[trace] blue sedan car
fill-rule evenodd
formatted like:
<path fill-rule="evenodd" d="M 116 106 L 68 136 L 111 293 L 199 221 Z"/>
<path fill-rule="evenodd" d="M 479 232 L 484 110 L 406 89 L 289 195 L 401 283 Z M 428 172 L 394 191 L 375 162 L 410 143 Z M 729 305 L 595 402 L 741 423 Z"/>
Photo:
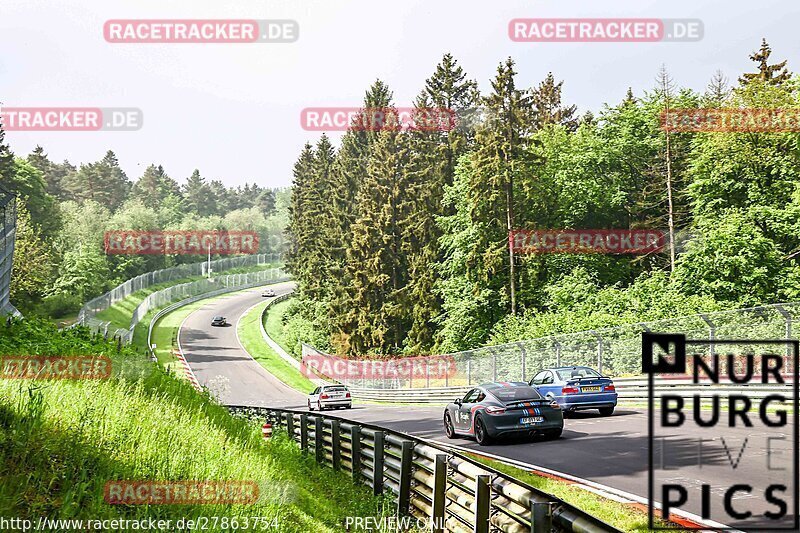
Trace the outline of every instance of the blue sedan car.
<path fill-rule="evenodd" d="M 565 413 L 573 412 L 579 410 L 598 409 L 601 415 L 606 416 L 612 415 L 616 406 L 618 397 L 612 379 L 603 376 L 591 368 L 579 366 L 545 369 L 536 374 L 530 382 L 531 386 L 539 391 L 541 395 L 557 402 Z"/>

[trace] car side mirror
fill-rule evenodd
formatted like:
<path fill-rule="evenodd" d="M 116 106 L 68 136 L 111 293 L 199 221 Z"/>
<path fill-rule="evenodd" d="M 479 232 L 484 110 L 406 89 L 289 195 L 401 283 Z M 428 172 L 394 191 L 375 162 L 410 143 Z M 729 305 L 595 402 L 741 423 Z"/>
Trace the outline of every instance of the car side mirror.
<path fill-rule="evenodd" d="M 460 398 L 458 398 L 454 400 L 454 403 L 458 405 L 462 405 L 462 399 Z"/>

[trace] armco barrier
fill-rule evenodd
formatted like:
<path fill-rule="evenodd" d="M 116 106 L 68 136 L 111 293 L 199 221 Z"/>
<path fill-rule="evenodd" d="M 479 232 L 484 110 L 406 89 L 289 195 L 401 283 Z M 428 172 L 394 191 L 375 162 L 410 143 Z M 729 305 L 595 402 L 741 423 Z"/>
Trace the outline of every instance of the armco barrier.
<path fill-rule="evenodd" d="M 332 415 L 312 414 L 294 410 L 244 406 L 229 406 L 232 412 L 262 421 L 266 420 L 288 432 L 304 451 L 314 454 L 317 462 L 350 473 L 354 481 L 371 486 L 374 494 L 390 494 L 396 503 L 398 516 L 410 515 L 428 522 L 434 532 L 471 532 L 486 533 L 490 531 L 549 533 L 555 531 L 590 533 L 615 532 L 619 530 L 561 500 L 437 443 L 376 426 L 352 422 Z"/>

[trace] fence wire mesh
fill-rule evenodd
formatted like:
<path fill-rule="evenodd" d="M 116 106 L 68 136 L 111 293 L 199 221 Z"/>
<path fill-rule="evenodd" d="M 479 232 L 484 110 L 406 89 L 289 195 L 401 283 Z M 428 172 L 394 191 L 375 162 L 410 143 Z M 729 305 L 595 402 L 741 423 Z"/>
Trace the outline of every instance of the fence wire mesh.
<path fill-rule="evenodd" d="M 16 228 L 16 206 L 15 195 L 0 186 L 0 315 L 7 314 L 17 314 L 16 309 L 10 304 L 10 289 Z"/>
<path fill-rule="evenodd" d="M 646 332 L 684 333 L 689 339 L 762 339 L 798 339 L 795 325 L 800 317 L 800 302 L 794 302 L 703 314 L 539 338 L 499 345 L 481 347 L 471 350 L 449 354 L 455 362 L 456 371 L 444 378 L 382 379 L 350 379 L 346 384 L 356 387 L 380 389 L 453 387 L 474 385 L 495 381 L 528 381 L 542 369 L 561 366 L 590 366 L 611 377 L 641 375 L 641 333 Z M 324 354 L 312 346 L 304 345 L 304 355 Z M 788 373 L 791 369 L 789 362 L 790 349 L 787 344 L 784 370 Z"/>
<path fill-rule="evenodd" d="M 136 292 L 154 285 L 200 275 L 205 276 L 208 272 L 208 262 L 186 264 L 143 274 L 131 279 L 85 304 L 79 314 L 78 323 L 104 335 L 118 337 L 124 342 L 130 342 L 136 325 L 152 310 L 186 298 L 220 290 L 277 282 L 288 279 L 281 268 L 271 268 L 254 272 L 223 275 L 213 275 L 217 272 L 238 268 L 272 264 L 281 262 L 280 254 L 259 254 L 248 256 L 234 257 L 211 261 L 211 269 L 212 277 L 175 285 L 149 294 L 134 310 L 129 329 L 110 330 L 110 323 L 97 318 L 97 314 Z"/>

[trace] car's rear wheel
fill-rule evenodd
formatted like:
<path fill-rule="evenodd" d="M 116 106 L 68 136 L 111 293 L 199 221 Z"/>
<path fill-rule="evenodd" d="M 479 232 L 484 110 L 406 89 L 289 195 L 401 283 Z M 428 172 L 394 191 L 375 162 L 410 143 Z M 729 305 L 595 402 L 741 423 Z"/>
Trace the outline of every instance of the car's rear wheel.
<path fill-rule="evenodd" d="M 475 424 L 475 438 L 479 445 L 483 446 L 489 444 L 491 440 L 487 431 L 485 427 L 484 423 L 480 417 L 476 417 Z"/>
<path fill-rule="evenodd" d="M 608 407 L 600 408 L 599 411 L 600 415 L 605 416 L 611 416 L 614 412 L 615 408 L 613 405 L 612 407 Z"/>
<path fill-rule="evenodd" d="M 317 407 L 319 411 L 323 411 L 323 406 L 322 408 L 321 402 L 318 401 L 317 403 Z"/>
<path fill-rule="evenodd" d="M 308 403 L 308 409 L 309 411 L 313 411 L 314 410 L 310 401 L 310 400 L 306 403 Z"/>
<path fill-rule="evenodd" d="M 449 413 L 445 413 L 444 418 L 444 424 L 446 436 L 450 439 L 456 438 L 456 436 L 453 425 L 452 420 Z"/>
<path fill-rule="evenodd" d="M 543 432 L 544 437 L 547 439 L 556 439 L 561 437 L 563 431 L 563 427 L 561 428 L 555 429 L 551 429 Z"/>
<path fill-rule="evenodd" d="M 352 404 L 348 404 L 346 407 L 347 409 L 351 409 L 352 408 Z"/>

